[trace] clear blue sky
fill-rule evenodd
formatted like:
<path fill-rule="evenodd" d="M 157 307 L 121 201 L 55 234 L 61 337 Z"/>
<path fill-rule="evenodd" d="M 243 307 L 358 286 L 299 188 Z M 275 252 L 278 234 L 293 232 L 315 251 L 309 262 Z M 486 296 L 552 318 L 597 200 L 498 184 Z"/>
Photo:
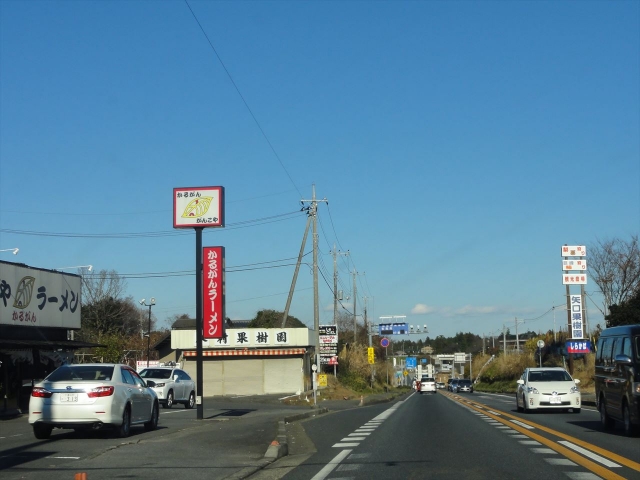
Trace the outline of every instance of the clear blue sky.
<path fill-rule="evenodd" d="M 46 268 L 92 264 L 95 270 L 113 270 L 127 277 L 128 293 L 135 299 L 156 297 L 154 312 L 160 323 L 174 314 L 195 315 L 195 276 L 171 274 L 195 269 L 195 233 L 172 228 L 172 188 L 223 185 L 226 191 L 226 229 L 204 231 L 204 244 L 227 247 L 227 315 L 233 319 L 250 319 L 261 309 L 283 310 L 293 274 L 292 264 L 300 248 L 306 222 L 299 200 L 311 198 L 312 183 L 329 205 L 320 204 L 320 322 L 332 322 L 332 246 L 352 254 L 339 260 L 340 289 L 351 296 L 353 268 L 357 269 L 358 315 L 367 299 L 370 320 L 385 315 L 406 315 L 410 324 L 428 325 L 430 337 L 466 332 L 488 334 L 527 318 L 518 329 L 545 330 L 553 328 L 552 306 L 563 304 L 560 245 L 591 245 L 598 239 L 627 238 L 640 232 L 640 4 L 636 1 L 321 2 L 121 1 L 0 1 L 0 249 L 20 247 L 18 256 L 0 251 L 0 259 Z M 313 327 L 312 274 L 307 265 L 301 271 L 291 313 Z M 588 301 L 590 324 L 602 322 L 602 314 Z M 596 285 L 591 281 L 586 289 L 601 307 Z M 221 65 L 189 6 L 223 61 Z M 304 260 L 311 263 L 311 235 Z M 562 313 L 557 311 L 557 324 L 567 323 Z"/>

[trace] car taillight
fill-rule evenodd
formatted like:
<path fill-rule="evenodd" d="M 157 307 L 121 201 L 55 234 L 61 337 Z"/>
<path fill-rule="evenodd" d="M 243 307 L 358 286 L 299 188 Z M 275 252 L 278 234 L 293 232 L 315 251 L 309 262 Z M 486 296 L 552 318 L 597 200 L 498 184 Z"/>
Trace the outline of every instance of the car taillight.
<path fill-rule="evenodd" d="M 94 388 L 87 392 L 88 397 L 91 398 L 104 397 L 112 395 L 114 392 L 114 387 L 112 386 L 100 386 L 102 387 L 98 387 Z"/>
<path fill-rule="evenodd" d="M 52 392 L 49 391 L 41 387 L 34 387 L 32 390 L 31 396 L 33 397 L 44 398 L 49 398 L 52 396 Z"/>

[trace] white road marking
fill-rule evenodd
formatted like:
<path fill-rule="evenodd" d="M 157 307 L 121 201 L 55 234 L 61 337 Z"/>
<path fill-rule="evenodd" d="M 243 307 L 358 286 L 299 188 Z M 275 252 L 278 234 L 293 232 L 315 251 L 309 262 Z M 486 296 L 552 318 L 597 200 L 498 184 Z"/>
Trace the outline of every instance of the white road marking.
<path fill-rule="evenodd" d="M 371 457 L 371 454 L 369 453 L 364 453 L 360 454 L 353 454 L 349 455 L 348 459 L 351 460 L 356 460 L 365 459 Z"/>
<path fill-rule="evenodd" d="M 486 411 L 492 414 L 497 416 L 501 416 L 501 414 L 497 412 L 490 410 L 488 410 Z"/>
<path fill-rule="evenodd" d="M 363 432 L 359 433 L 352 433 L 348 435 L 349 437 L 354 436 L 365 436 L 370 435 L 370 432 Z"/>
<path fill-rule="evenodd" d="M 568 459 L 556 458 L 545 458 L 544 460 L 547 462 L 552 465 L 563 466 L 576 466 L 578 465 Z"/>
<path fill-rule="evenodd" d="M 525 445 L 540 445 L 540 442 L 533 440 L 522 440 L 518 443 Z"/>
<path fill-rule="evenodd" d="M 520 426 L 528 429 L 531 430 L 535 429 L 535 428 L 529 425 L 519 421 L 515 420 L 509 420 L 512 422 Z"/>
<path fill-rule="evenodd" d="M 587 457 L 604 465 L 608 467 L 615 468 L 620 468 L 620 465 L 609 460 L 579 446 L 567 441 L 559 441 L 559 443 Z"/>
<path fill-rule="evenodd" d="M 359 443 L 348 443 L 344 442 L 346 443 L 338 443 L 334 444 L 332 448 L 345 448 L 350 447 L 350 448 L 359 446 Z"/>
<path fill-rule="evenodd" d="M 49 456 L 44 458 L 51 459 L 73 459 L 77 460 L 81 458 L 81 457 L 63 456 Z"/>
<path fill-rule="evenodd" d="M 530 450 L 535 453 L 542 454 L 556 454 L 558 453 L 549 448 L 531 448 Z"/>
<path fill-rule="evenodd" d="M 311 480 L 324 480 L 350 453 L 353 450 L 347 449 L 341 452 L 337 455 L 314 476 Z"/>
<path fill-rule="evenodd" d="M 360 469 L 362 465 L 360 464 L 341 464 L 341 465 L 337 467 L 336 471 L 351 471 Z"/>
<path fill-rule="evenodd" d="M 363 441 L 367 438 L 365 437 L 349 437 L 341 439 L 341 442 L 359 441 Z"/>
<path fill-rule="evenodd" d="M 161 412 L 161 415 L 176 413 L 183 413 L 188 411 L 190 410 L 185 409 L 183 410 L 175 410 L 163 412 Z"/>
<path fill-rule="evenodd" d="M 570 478 L 574 480 L 601 480 L 601 477 L 598 476 L 590 472 L 565 472 L 566 475 Z"/>

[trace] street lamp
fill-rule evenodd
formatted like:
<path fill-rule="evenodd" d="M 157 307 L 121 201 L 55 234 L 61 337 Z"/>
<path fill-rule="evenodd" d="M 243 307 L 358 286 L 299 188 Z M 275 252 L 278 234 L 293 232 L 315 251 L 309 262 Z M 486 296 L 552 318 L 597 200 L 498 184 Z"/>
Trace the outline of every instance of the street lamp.
<path fill-rule="evenodd" d="M 146 303 L 144 298 L 140 300 L 140 304 L 144 306 L 149 308 L 148 322 L 147 343 L 147 368 L 149 367 L 150 351 L 150 341 L 151 319 L 151 309 L 154 304 L 155 306 L 155 298 L 151 296 L 149 305 Z"/>
<path fill-rule="evenodd" d="M 0 249 L 0 252 L 11 251 L 15 256 L 19 252 L 19 248 L 10 248 L 8 249 Z"/>
<path fill-rule="evenodd" d="M 91 272 L 93 268 L 93 266 L 91 265 L 81 265 L 79 266 L 74 266 L 64 267 L 54 268 L 54 270 L 77 269 L 86 268 L 88 272 Z"/>

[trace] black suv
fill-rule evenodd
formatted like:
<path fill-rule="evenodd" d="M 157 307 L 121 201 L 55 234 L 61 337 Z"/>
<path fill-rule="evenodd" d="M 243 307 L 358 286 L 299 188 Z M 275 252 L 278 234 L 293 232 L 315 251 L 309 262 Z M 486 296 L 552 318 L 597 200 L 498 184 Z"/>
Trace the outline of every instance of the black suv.
<path fill-rule="evenodd" d="M 458 379 L 457 390 L 458 392 L 462 392 L 473 393 L 473 385 L 470 379 L 461 379 L 459 381 Z"/>

